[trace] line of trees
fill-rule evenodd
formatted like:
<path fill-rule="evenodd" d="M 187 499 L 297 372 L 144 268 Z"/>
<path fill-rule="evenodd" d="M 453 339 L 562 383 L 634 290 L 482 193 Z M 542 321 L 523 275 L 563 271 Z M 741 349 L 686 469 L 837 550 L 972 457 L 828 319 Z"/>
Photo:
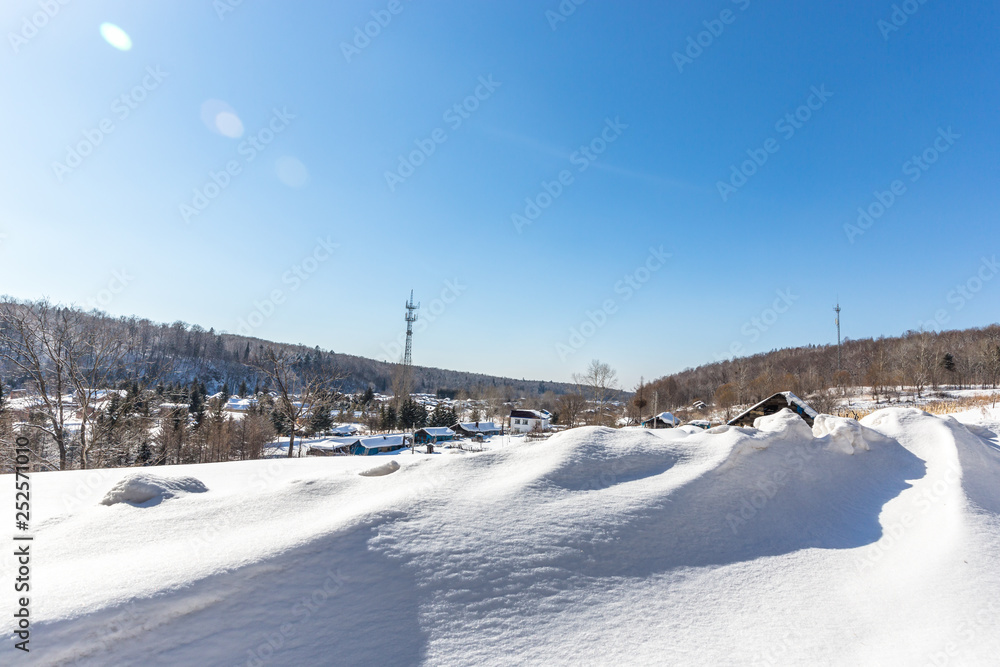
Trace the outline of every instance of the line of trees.
<path fill-rule="evenodd" d="M 841 369 L 837 368 L 837 347 L 833 345 L 786 348 L 752 356 L 708 364 L 659 378 L 642 389 L 644 400 L 649 401 L 655 392 L 661 410 L 690 406 L 697 399 L 724 408 L 755 403 L 778 391 L 790 390 L 815 404 L 818 409 L 828 406 L 836 396 L 863 386 L 876 402 L 898 400 L 908 396 L 921 397 L 929 390 L 937 391 L 942 387 L 967 388 L 994 388 L 1000 381 L 1000 325 L 946 332 L 910 331 L 900 337 L 848 340 L 843 342 Z"/>

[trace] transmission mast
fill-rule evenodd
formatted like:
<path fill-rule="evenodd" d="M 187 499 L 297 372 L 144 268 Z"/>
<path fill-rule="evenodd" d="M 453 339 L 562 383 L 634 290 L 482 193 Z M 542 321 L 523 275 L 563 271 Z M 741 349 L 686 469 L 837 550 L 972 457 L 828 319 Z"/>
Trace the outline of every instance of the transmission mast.
<path fill-rule="evenodd" d="M 837 328 L 838 344 L 837 342 L 838 357 L 838 361 L 837 370 L 840 371 L 841 369 L 841 340 L 840 317 L 841 308 L 839 305 L 839 301 L 834 309 L 836 314 L 836 320 L 835 320 Z"/>
<path fill-rule="evenodd" d="M 418 317 L 416 310 L 420 307 L 419 303 L 414 304 L 413 299 L 413 292 L 411 289 L 411 295 L 409 300 L 406 304 L 406 314 L 405 318 L 407 323 L 405 352 L 403 362 L 404 366 L 412 366 L 411 354 L 412 348 L 412 328 L 413 322 L 417 321 Z"/>

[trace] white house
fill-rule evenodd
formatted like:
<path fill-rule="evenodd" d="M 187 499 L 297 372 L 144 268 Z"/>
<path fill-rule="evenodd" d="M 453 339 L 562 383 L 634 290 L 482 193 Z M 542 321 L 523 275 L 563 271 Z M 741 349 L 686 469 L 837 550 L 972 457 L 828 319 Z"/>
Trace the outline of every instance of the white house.
<path fill-rule="evenodd" d="M 551 415 L 545 411 L 519 409 L 511 410 L 510 417 L 510 431 L 516 433 L 525 433 L 537 430 L 549 430 Z"/>

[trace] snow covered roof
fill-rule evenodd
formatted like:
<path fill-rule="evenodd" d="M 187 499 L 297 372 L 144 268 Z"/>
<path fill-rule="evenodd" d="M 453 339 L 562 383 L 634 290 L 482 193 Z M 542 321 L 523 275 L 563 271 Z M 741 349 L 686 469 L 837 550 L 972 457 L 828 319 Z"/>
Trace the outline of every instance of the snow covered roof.
<path fill-rule="evenodd" d="M 814 419 L 819 415 L 813 408 L 795 394 L 789 391 L 777 393 L 758 403 L 728 422 L 731 426 L 752 426 L 754 421 L 758 417 L 774 414 L 784 408 L 788 407 L 805 420 L 808 425 L 812 427 Z"/>
<path fill-rule="evenodd" d="M 456 434 L 451 428 L 445 427 L 425 427 L 417 430 L 419 432 L 423 432 L 431 436 L 448 436 Z"/>
<path fill-rule="evenodd" d="M 224 407 L 225 410 L 236 411 L 241 412 L 248 411 L 252 406 L 256 404 L 256 399 L 250 398 L 241 398 L 237 396 L 233 396 L 228 399 Z"/>
<path fill-rule="evenodd" d="M 347 447 L 357 442 L 359 438 L 353 437 L 333 437 L 314 443 L 310 443 L 309 446 L 311 449 L 315 449 L 323 451 L 333 451 Z"/>
<path fill-rule="evenodd" d="M 458 427 L 465 431 L 477 433 L 479 432 L 494 431 L 499 431 L 500 429 L 491 421 L 481 421 L 477 423 L 473 422 L 467 423 L 458 423 L 457 426 Z"/>
<path fill-rule="evenodd" d="M 368 449 L 376 449 L 381 447 L 394 446 L 401 446 L 406 444 L 405 436 L 400 433 L 395 435 L 390 435 L 362 438 L 357 440 L 357 444 L 362 447 Z"/>
<path fill-rule="evenodd" d="M 550 415 L 537 410 L 523 409 L 513 409 L 510 414 L 510 418 L 518 418 L 537 419 L 542 420 L 550 418 Z"/>
<path fill-rule="evenodd" d="M 680 425 L 681 420 L 676 417 L 669 412 L 662 412 L 644 421 L 644 423 L 653 421 L 654 420 L 659 420 L 665 423 L 676 425 Z"/>

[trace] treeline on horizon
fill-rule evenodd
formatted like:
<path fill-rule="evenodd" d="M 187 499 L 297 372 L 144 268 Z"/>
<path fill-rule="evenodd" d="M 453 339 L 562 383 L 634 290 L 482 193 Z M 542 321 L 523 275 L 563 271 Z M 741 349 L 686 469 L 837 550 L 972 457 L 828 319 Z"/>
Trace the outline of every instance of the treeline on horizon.
<path fill-rule="evenodd" d="M 85 312 L 79 309 L 52 305 L 44 301 L 32 302 L 3 298 L 0 302 L 12 306 L 35 308 L 43 307 L 53 311 L 71 311 L 78 320 L 87 319 L 130 337 L 138 336 L 144 372 L 157 374 L 160 381 L 186 385 L 192 382 L 204 383 L 210 392 L 218 392 L 224 384 L 232 388 L 262 386 L 267 380 L 250 361 L 252 356 L 261 354 L 264 349 L 273 349 L 300 359 L 315 372 L 337 377 L 339 390 L 345 393 L 362 392 L 369 388 L 378 393 L 391 392 L 396 364 L 304 345 L 275 342 L 236 334 L 224 333 L 179 321 L 170 324 L 158 323 L 135 317 L 114 317 L 98 311 Z M 549 392 L 562 394 L 573 390 L 573 386 L 566 383 L 508 378 L 476 373 L 419 366 L 412 366 L 410 391 L 452 397 L 476 397 L 490 388 L 499 387 L 512 397 L 537 397 Z M 27 378 L 6 360 L 0 358 L 0 370 L 5 384 L 14 389 L 22 388 Z"/>
<path fill-rule="evenodd" d="M 754 404 L 779 391 L 791 391 L 812 402 L 817 409 L 830 407 L 835 395 L 844 395 L 853 388 L 864 387 L 876 402 L 896 400 L 908 394 L 920 395 L 943 386 L 962 388 L 994 388 L 1000 379 L 1000 325 L 993 324 L 986 327 L 938 332 L 908 331 L 902 336 L 843 340 L 839 370 L 837 345 L 810 346 L 780 349 L 747 357 L 711 363 L 662 377 L 641 388 L 642 399 L 652 405 L 654 393 L 661 409 L 673 409 L 689 406 L 699 400 L 726 409 L 733 406 Z"/>

